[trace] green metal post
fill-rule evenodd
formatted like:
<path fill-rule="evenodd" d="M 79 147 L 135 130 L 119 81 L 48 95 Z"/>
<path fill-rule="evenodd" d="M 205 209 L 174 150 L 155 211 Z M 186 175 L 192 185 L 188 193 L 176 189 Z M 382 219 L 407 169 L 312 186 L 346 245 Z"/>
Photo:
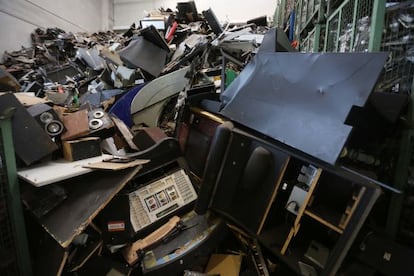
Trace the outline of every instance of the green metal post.
<path fill-rule="evenodd" d="M 337 52 L 339 47 L 339 40 L 341 28 L 342 20 L 342 7 L 339 11 L 338 20 L 338 24 L 337 31 L 336 36 L 337 34 L 335 45 L 334 51 L 332 52 Z"/>
<path fill-rule="evenodd" d="M 283 27 L 284 22 L 285 18 L 286 14 L 285 16 L 286 4 L 286 0 L 281 0 L 279 7 L 279 12 L 278 21 L 279 27 Z"/>
<path fill-rule="evenodd" d="M 300 41 L 300 37 L 302 25 L 301 22 L 302 5 L 302 1 L 304 0 L 298 0 L 295 6 L 296 7 L 295 12 L 295 16 L 296 18 L 295 23 L 295 27 L 296 31 L 295 33 L 296 39 L 299 43 Z"/>
<path fill-rule="evenodd" d="M 317 24 L 315 27 L 314 38 L 314 42 L 312 51 L 316 53 L 317 52 L 319 52 L 319 48 L 321 28 L 321 24 Z"/>
<path fill-rule="evenodd" d="M 16 250 L 18 259 L 19 268 L 21 275 L 32 275 L 32 272 L 26 232 L 25 223 L 22 210 L 19 185 L 17 177 L 17 173 L 15 155 L 12 134 L 11 119 L 14 109 L 10 109 L 4 114 L 0 114 L 0 125 L 4 149 L 5 163 L 7 170 L 7 175 L 9 187 L 9 202 L 8 202 L 11 220 L 12 220 L 12 226 L 16 234 L 16 244 L 17 246 Z"/>
<path fill-rule="evenodd" d="M 308 0 L 302 0 L 302 8 L 301 21 L 303 17 L 304 18 L 303 25 L 302 27 L 306 26 L 308 21 Z"/>
<path fill-rule="evenodd" d="M 321 0 L 319 3 L 319 8 L 318 23 L 325 23 L 325 11 L 324 13 L 325 9 L 325 1 Z"/>
<path fill-rule="evenodd" d="M 330 27 L 330 16 L 327 20 L 326 25 L 325 37 L 324 42 L 323 52 L 326 52 L 327 50 L 328 41 L 329 37 Z"/>
<path fill-rule="evenodd" d="M 368 47 L 369 52 L 380 51 L 383 29 L 384 25 L 385 15 L 386 0 L 374 0 L 373 10 L 372 12 L 371 29 L 369 42 Z"/>
<path fill-rule="evenodd" d="M 354 3 L 353 17 L 352 22 L 352 30 L 351 37 L 350 48 L 350 52 L 354 51 L 352 50 L 354 45 L 355 37 L 355 32 L 357 24 L 357 14 L 359 5 L 358 0 L 355 0 Z"/>

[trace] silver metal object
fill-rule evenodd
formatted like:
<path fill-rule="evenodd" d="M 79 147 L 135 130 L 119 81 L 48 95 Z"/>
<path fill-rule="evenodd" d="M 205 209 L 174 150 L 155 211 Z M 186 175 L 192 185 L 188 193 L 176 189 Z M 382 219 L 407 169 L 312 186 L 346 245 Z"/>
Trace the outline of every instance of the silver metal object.
<path fill-rule="evenodd" d="M 51 121 L 45 125 L 45 129 L 47 133 L 51 136 L 55 136 L 61 134 L 64 128 L 63 124 L 59 121 L 55 120 L 53 120 Z"/>
<path fill-rule="evenodd" d="M 93 111 L 92 115 L 94 119 L 99 119 L 103 117 L 104 117 L 105 112 L 104 114 L 104 112 L 100 110 L 95 110 L 97 111 Z"/>
<path fill-rule="evenodd" d="M 54 118 L 51 112 L 42 112 L 44 113 L 40 114 L 39 118 L 41 122 L 46 124 L 47 123 L 51 122 L 53 119 Z"/>
<path fill-rule="evenodd" d="M 103 126 L 103 121 L 100 119 L 93 119 L 89 121 L 89 128 L 93 130 L 99 129 L 99 128 Z"/>

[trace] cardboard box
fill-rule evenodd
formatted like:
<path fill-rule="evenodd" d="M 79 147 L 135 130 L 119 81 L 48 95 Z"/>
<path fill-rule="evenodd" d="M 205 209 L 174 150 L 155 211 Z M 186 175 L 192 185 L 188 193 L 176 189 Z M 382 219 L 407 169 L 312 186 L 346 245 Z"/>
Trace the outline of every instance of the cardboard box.
<path fill-rule="evenodd" d="M 206 268 L 205 273 L 210 274 L 216 274 L 230 276 L 238 276 L 240 272 L 240 269 L 242 260 L 242 256 L 240 255 L 218 254 L 212 254 L 210 258 Z"/>

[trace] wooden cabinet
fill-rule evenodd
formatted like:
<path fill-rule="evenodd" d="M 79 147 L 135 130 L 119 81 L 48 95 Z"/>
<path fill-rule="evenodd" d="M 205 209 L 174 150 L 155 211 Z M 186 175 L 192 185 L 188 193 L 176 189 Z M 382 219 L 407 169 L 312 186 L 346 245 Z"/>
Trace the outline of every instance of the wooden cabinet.
<path fill-rule="evenodd" d="M 286 265 L 298 275 L 336 275 L 355 238 L 381 192 L 379 186 L 372 180 L 342 167 L 328 164 L 241 126 L 235 126 L 228 121 L 218 126 L 211 143 L 211 150 L 207 157 L 200 193 L 206 200 L 199 200 L 196 205 L 198 212 L 209 209 L 224 217 L 229 223 L 242 229 L 254 238 L 257 238 L 262 246 L 276 261 Z"/>
<path fill-rule="evenodd" d="M 261 232 L 258 236 L 264 247 L 277 256 L 295 272 L 304 275 L 335 275 L 362 225 L 380 193 L 380 189 L 368 183 L 363 183 L 358 180 L 354 181 L 348 177 L 326 168 L 302 161 L 297 158 L 290 158 L 288 166 L 277 191 L 275 199 L 271 204 L 271 209 Z"/>

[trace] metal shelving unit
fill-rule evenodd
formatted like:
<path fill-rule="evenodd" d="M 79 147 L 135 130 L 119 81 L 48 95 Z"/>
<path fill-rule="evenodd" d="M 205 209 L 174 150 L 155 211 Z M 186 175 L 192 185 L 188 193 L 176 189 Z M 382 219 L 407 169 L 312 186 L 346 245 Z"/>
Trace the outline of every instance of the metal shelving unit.
<path fill-rule="evenodd" d="M 389 57 L 374 92 L 407 95 L 410 103 L 408 111 L 405 115 L 407 121 L 410 125 L 414 120 L 414 96 L 412 92 L 414 88 L 414 0 L 390 3 L 385 0 L 355 0 L 335 1 L 311 0 L 297 0 L 295 4 L 296 19 L 295 26 L 295 37 L 299 42 L 300 52 L 351 52 L 382 51 L 389 52 Z M 404 191 L 408 188 L 408 181 L 413 181 L 414 177 L 408 173 L 414 166 L 414 130 L 407 128 L 401 132 L 401 139 L 395 141 L 399 151 L 396 158 L 393 187 Z M 391 195 L 385 229 L 389 237 L 396 237 L 407 222 L 401 221 L 401 213 L 403 213 L 405 196 L 402 194 Z M 325 9 L 328 17 L 324 23 Z M 283 4 L 288 0 L 282 0 Z"/>
<path fill-rule="evenodd" d="M 300 0 L 295 2 L 295 37 L 299 44 L 299 50 L 302 52 L 320 52 L 322 49 L 321 45 L 323 45 L 324 37 L 324 33 L 325 11 L 326 5 L 325 0 Z"/>
<path fill-rule="evenodd" d="M 376 92 L 395 94 L 409 95 L 409 112 L 405 114 L 406 120 L 410 123 L 414 121 L 413 91 L 414 65 L 414 16 L 414 1 L 397 2 L 386 8 L 386 0 L 349 0 L 344 2 L 328 17 L 327 24 L 326 37 L 324 51 L 343 52 L 380 51 L 389 52 L 389 58 L 375 89 Z M 393 187 L 405 191 L 407 187 L 410 169 L 413 165 L 414 133 L 413 129 L 406 129 L 402 131 L 400 140 L 395 142 L 399 148 L 393 182 Z M 391 237 L 396 237 L 401 226 L 400 220 L 405 197 L 401 194 L 393 194 L 389 204 L 386 225 L 386 232 Z"/>
<path fill-rule="evenodd" d="M 278 27 L 284 26 L 283 25 L 284 7 L 285 4 L 284 3 L 285 0 L 277 0 L 276 3 L 276 7 L 273 18 L 273 26 Z"/>
<path fill-rule="evenodd" d="M 326 31 L 324 51 L 329 52 L 353 52 L 374 51 L 378 51 L 380 48 L 383 25 L 385 6 L 385 0 L 346 0 L 331 14 L 327 20 L 326 27 Z"/>
<path fill-rule="evenodd" d="M 290 13 L 294 7 L 295 0 L 278 0 L 276 3 L 276 8 L 274 16 L 274 26 L 284 29 L 287 22 L 289 18 Z"/>
<path fill-rule="evenodd" d="M 412 22 L 414 19 L 414 1 L 407 1 L 391 6 L 386 9 L 385 17 L 384 30 L 381 45 L 381 51 L 389 52 L 389 59 L 386 64 L 381 84 L 379 87 L 380 91 L 385 92 L 401 93 L 406 94 L 411 94 L 414 74 L 414 25 Z"/>
<path fill-rule="evenodd" d="M 301 41 L 299 46 L 300 48 L 299 50 L 302 52 L 321 52 L 323 49 L 324 42 L 323 44 L 324 35 L 323 33 L 325 29 L 325 25 L 321 24 L 317 24 L 308 34 L 306 38 Z"/>
<path fill-rule="evenodd" d="M 296 34 L 298 35 L 302 33 L 308 29 L 312 29 L 316 24 L 323 23 L 324 19 L 324 14 L 325 4 L 324 0 L 302 0 L 296 2 L 295 8 L 296 14 Z"/>
<path fill-rule="evenodd" d="M 385 17 L 384 29 L 381 46 L 381 51 L 385 51 L 389 52 L 389 57 L 378 85 L 377 90 L 381 92 L 396 93 L 410 96 L 410 104 L 406 118 L 409 123 L 414 122 L 414 108 L 413 104 L 414 98 L 413 90 L 414 66 L 414 25 L 412 22 L 414 19 L 414 1 L 406 1 L 386 8 Z M 402 137 L 399 145 L 400 149 L 394 181 L 394 186 L 399 189 L 406 191 L 408 185 L 409 173 L 413 166 L 414 140 L 414 132 L 412 128 L 408 128 L 402 131 Z M 393 237 L 397 236 L 399 229 L 408 228 L 403 225 L 411 222 L 406 219 L 401 219 L 405 197 L 402 195 L 392 195 L 387 217 L 386 228 L 388 234 Z"/>

